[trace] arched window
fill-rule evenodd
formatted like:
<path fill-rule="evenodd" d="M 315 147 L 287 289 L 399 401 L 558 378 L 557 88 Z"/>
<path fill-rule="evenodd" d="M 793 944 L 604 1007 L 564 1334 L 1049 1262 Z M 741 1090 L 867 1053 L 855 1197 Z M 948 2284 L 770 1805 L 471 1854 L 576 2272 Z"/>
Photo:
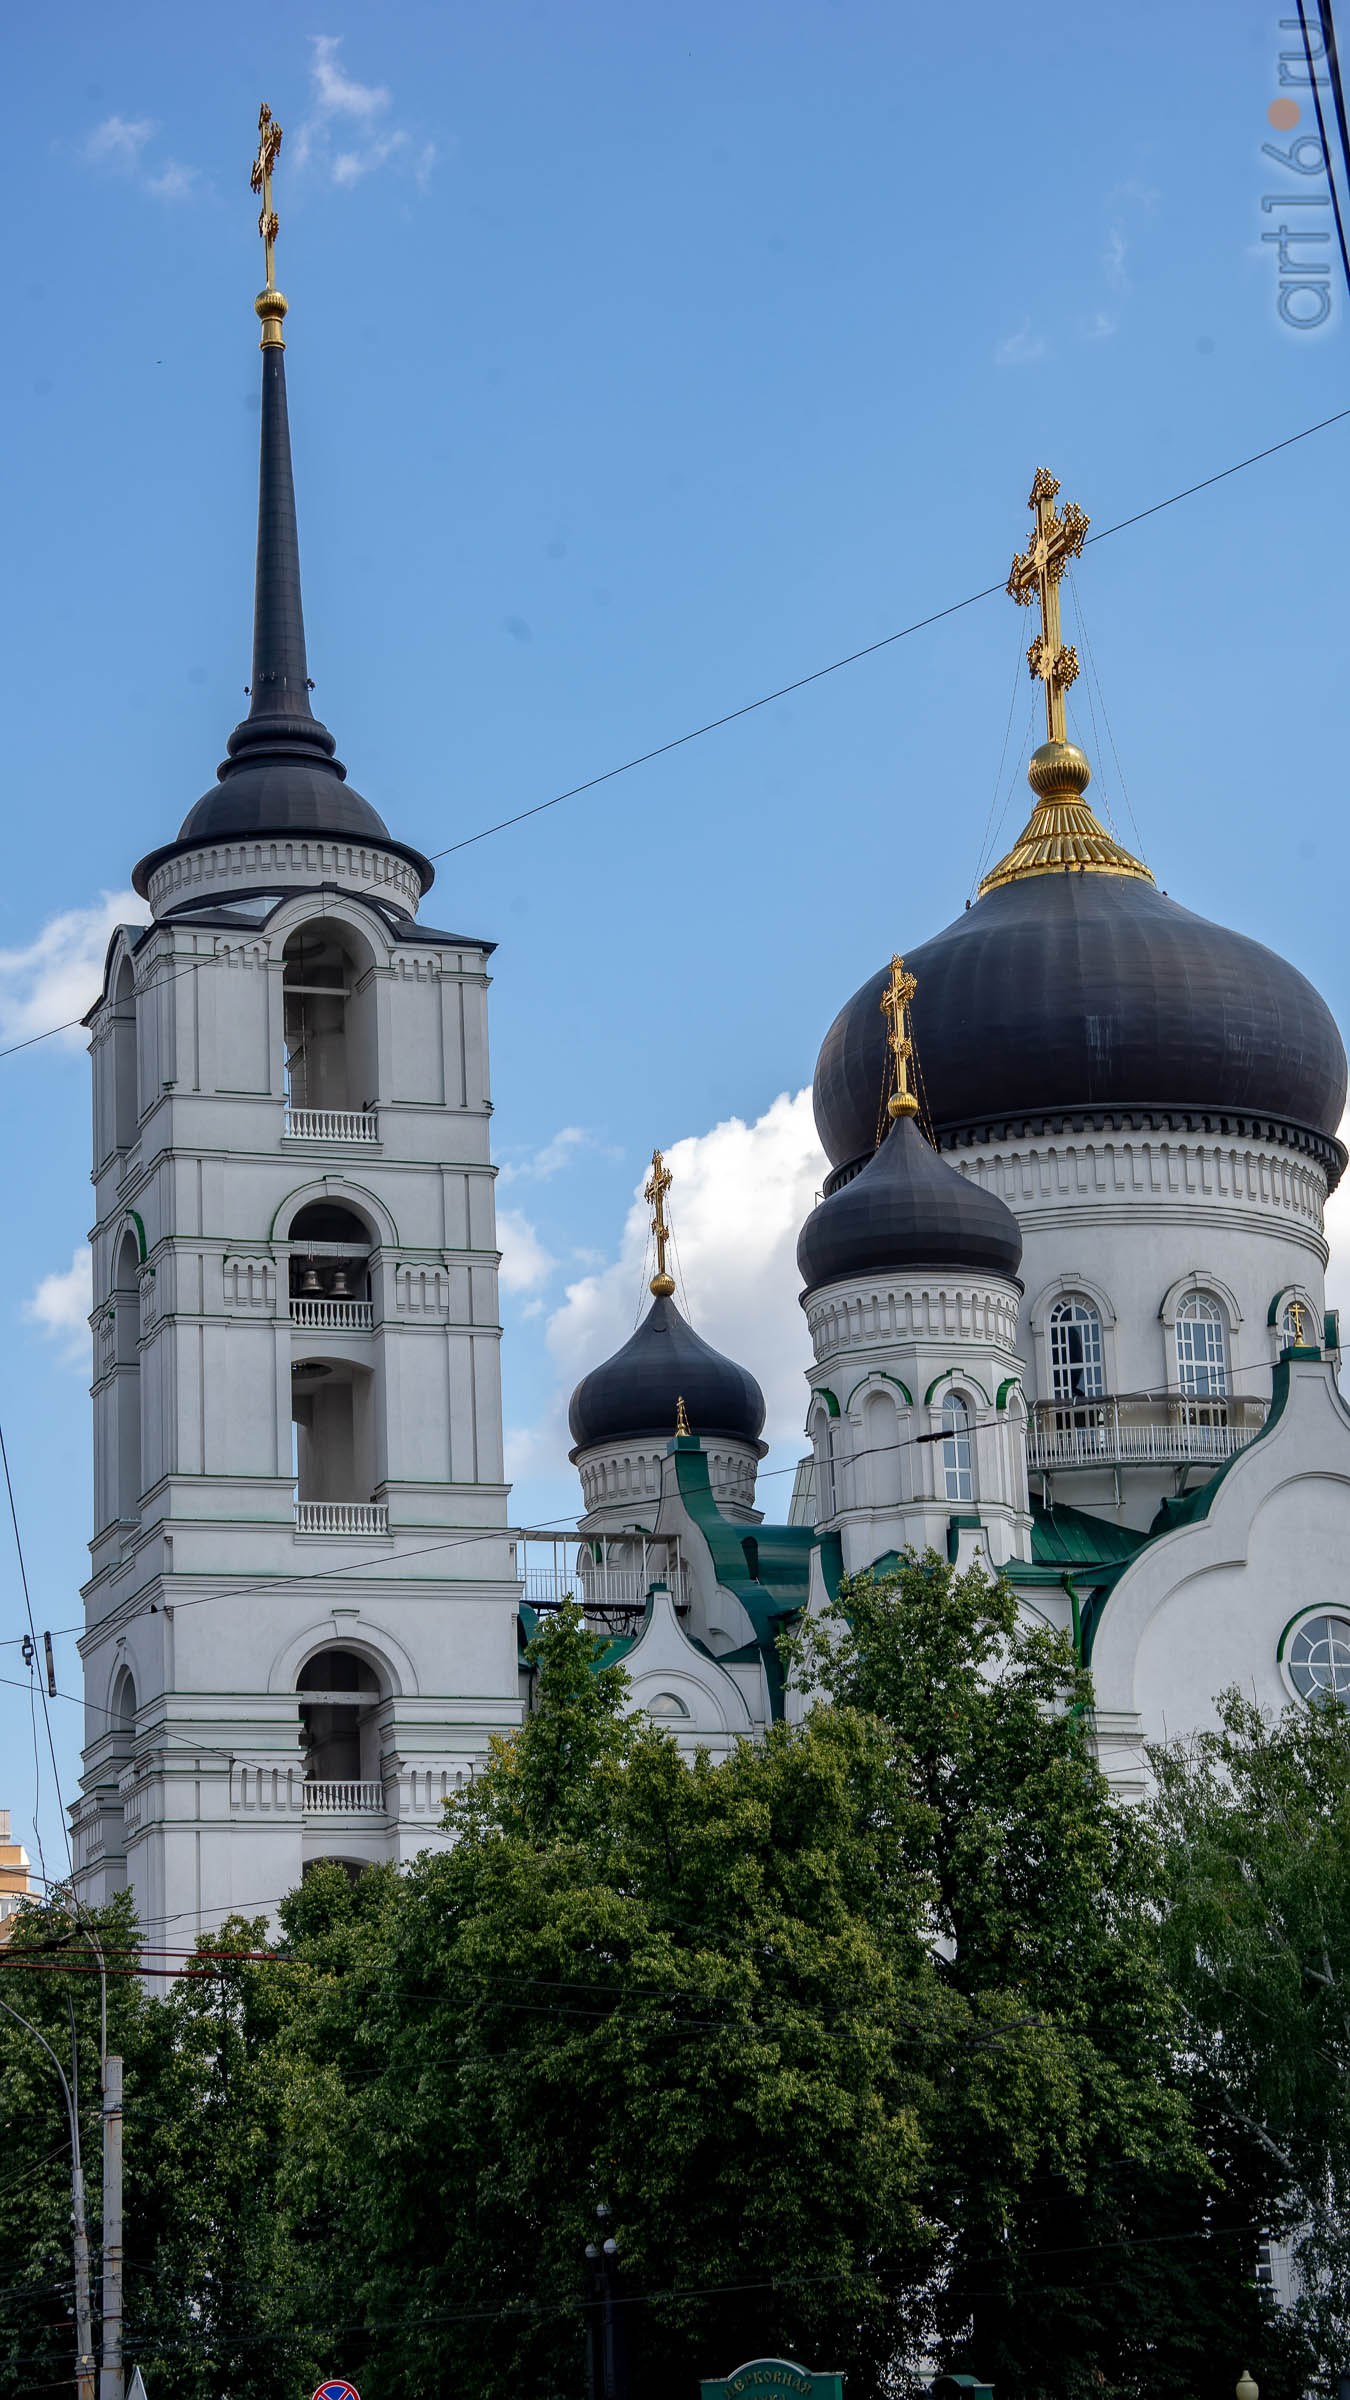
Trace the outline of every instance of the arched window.
<path fill-rule="evenodd" d="M 647 1715 L 652 1719 L 669 1722 L 688 1719 L 691 1713 L 684 1701 L 674 1692 L 662 1691 L 654 1694 L 642 1704 Z"/>
<path fill-rule="evenodd" d="M 1181 1392 L 1196 1398 L 1222 1397 L 1228 1392 L 1227 1328 L 1222 1306 L 1213 1295 L 1197 1291 L 1183 1299 L 1177 1311 L 1175 1330 L 1178 1382 Z"/>
<path fill-rule="evenodd" d="M 376 1089 L 372 965 L 363 943 L 349 926 L 319 918 L 294 931 L 285 942 L 283 961 L 286 1098 L 293 1109 L 360 1113 L 374 1108 Z"/>
<path fill-rule="evenodd" d="M 115 1148 L 122 1151 L 130 1149 L 136 1141 L 138 1126 L 138 1079 L 136 1007 L 133 970 L 129 960 L 123 959 L 116 981 L 112 1016 L 113 1136 Z"/>
<path fill-rule="evenodd" d="M 378 1731 L 373 1720 L 381 1697 L 379 1682 L 373 1666 L 353 1652 L 335 1647 L 323 1650 L 306 1662 L 297 1679 L 306 1780 L 310 1782 L 352 1784 L 379 1779 Z"/>
<path fill-rule="evenodd" d="M 1319 1338 L 1316 1316 L 1310 1304 L 1295 1293 L 1285 1304 L 1281 1316 L 1281 1330 L 1282 1346 L 1302 1346 L 1315 1344 Z"/>
<path fill-rule="evenodd" d="M 352 1310 L 316 1310 L 311 1304 L 319 1301 L 349 1303 L 363 1309 L 370 1296 L 369 1255 L 373 1245 L 370 1231 L 349 1207 L 326 1202 L 312 1202 L 298 1211 L 289 1228 L 291 1251 L 289 1283 L 292 1316 L 302 1323 L 342 1326 L 352 1315 Z"/>
<path fill-rule="evenodd" d="M 943 1431 L 942 1455 L 946 1498 L 955 1502 L 970 1501 L 974 1498 L 970 1414 L 967 1404 L 960 1394 L 949 1391 L 944 1399 L 942 1409 Z"/>
<path fill-rule="evenodd" d="M 116 1676 L 110 1696 L 109 1728 L 117 1742 L 128 1752 L 134 1737 L 137 1708 L 137 1697 L 134 1679 L 129 1668 L 122 1667 Z"/>
<path fill-rule="evenodd" d="M 117 1517 L 125 1522 L 139 1519 L 142 1478 L 139 1337 L 140 1326 L 139 1253 L 135 1235 L 128 1229 L 118 1249 L 114 1275 L 114 1350 Z"/>
<path fill-rule="evenodd" d="M 1296 1691 L 1307 1701 L 1332 1699 L 1350 1706 L 1350 1621 L 1336 1616 L 1319 1616 L 1300 1623 L 1291 1638 L 1288 1655 L 1289 1672 Z"/>
<path fill-rule="evenodd" d="M 1059 1399 L 1096 1398 L 1105 1392 L 1102 1325 L 1096 1309 L 1084 1298 L 1073 1296 L 1058 1301 L 1051 1310 L 1049 1324 L 1052 1397 Z"/>

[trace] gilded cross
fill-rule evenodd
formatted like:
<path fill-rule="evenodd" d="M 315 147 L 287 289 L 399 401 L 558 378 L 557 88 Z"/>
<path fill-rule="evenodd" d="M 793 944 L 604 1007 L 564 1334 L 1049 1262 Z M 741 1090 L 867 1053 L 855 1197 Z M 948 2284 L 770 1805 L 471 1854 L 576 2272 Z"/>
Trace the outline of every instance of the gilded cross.
<path fill-rule="evenodd" d="M 1066 740 L 1064 694 L 1080 670 L 1075 647 L 1062 644 L 1059 607 L 1059 584 L 1071 560 L 1081 552 L 1090 520 L 1075 504 L 1066 503 L 1061 514 L 1053 506 L 1061 485 L 1042 467 L 1036 473 L 1028 503 L 1035 516 L 1035 530 L 1028 551 L 1015 555 L 1007 587 L 1009 595 L 1022 607 L 1039 601 L 1042 628 L 1027 653 L 1031 675 L 1044 683 L 1048 740 L 1062 743 Z"/>
<path fill-rule="evenodd" d="M 1304 1320 L 1307 1313 L 1304 1303 L 1296 1299 L 1289 1304 L 1286 1314 L 1291 1326 L 1296 1346 L 1303 1346 L 1305 1329 Z"/>
<path fill-rule="evenodd" d="M 650 1282 L 651 1292 L 658 1297 L 668 1297 L 674 1293 L 674 1281 L 667 1271 L 666 1254 L 670 1237 L 665 1215 L 665 1198 L 673 1180 L 672 1171 L 666 1166 L 661 1150 L 655 1149 L 652 1158 L 652 1172 L 644 1188 L 644 1198 L 653 1209 L 651 1228 L 657 1247 L 657 1272 Z"/>
<path fill-rule="evenodd" d="M 894 955 L 891 962 L 890 979 L 879 1004 L 888 1024 L 888 1046 L 892 1054 L 895 1086 L 887 1103 L 887 1112 L 891 1119 L 917 1114 L 918 1102 L 909 1087 L 909 1063 L 914 1052 L 908 1011 L 917 986 L 916 977 L 905 968 L 902 956 Z"/>
<path fill-rule="evenodd" d="M 280 224 L 272 203 L 272 169 L 282 143 L 282 129 L 275 123 L 269 106 L 264 102 L 259 109 L 259 148 L 251 169 L 251 190 L 263 200 L 259 220 L 259 232 L 265 243 L 265 286 L 268 291 L 275 291 L 275 268 L 274 245 Z"/>

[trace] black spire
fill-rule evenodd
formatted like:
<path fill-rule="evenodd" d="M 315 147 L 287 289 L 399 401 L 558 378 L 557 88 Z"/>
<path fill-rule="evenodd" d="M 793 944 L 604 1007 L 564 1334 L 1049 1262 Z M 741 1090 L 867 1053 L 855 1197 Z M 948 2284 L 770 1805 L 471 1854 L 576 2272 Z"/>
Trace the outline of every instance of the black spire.
<path fill-rule="evenodd" d="M 249 712 L 228 739 L 228 758 L 219 771 L 225 779 L 235 763 L 259 752 L 327 761 L 334 759 L 335 738 L 314 715 L 310 699 L 300 578 L 299 547 L 289 429 L 283 347 L 279 343 L 262 349 L 262 393 L 253 654 Z M 346 771 L 337 764 L 333 771 L 341 777 Z"/>

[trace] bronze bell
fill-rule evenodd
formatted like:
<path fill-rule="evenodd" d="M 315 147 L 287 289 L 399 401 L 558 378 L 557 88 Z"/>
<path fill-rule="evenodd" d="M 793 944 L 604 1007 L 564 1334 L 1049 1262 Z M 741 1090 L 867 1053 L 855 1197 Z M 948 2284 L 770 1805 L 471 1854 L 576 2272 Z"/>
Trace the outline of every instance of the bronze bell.
<path fill-rule="evenodd" d="M 334 1269 L 330 1286 L 330 1294 L 335 1299 L 346 1299 L 350 1297 L 350 1287 L 346 1267 L 340 1261 Z"/>
<path fill-rule="evenodd" d="M 305 1297 L 313 1297 L 322 1296 L 323 1286 L 318 1273 L 315 1260 L 312 1256 L 308 1261 L 301 1285 L 301 1294 Z"/>

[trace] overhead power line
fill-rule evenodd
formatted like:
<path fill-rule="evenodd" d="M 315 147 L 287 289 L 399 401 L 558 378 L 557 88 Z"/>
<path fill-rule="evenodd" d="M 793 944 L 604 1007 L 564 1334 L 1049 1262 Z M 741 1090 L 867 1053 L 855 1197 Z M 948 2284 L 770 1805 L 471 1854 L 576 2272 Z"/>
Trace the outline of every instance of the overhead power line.
<path fill-rule="evenodd" d="M 735 708 L 633 756 L 544 800 L 427 854 L 432 860 L 445 858 L 533 818 L 673 752 L 866 659 L 1002 591 L 1006 585 L 1001 579 Z M 1350 417 L 1350 408 L 1344 408 L 1203 478 L 1087 537 L 1089 544 L 1106 540 Z M 83 1023 L 81 1016 L 63 1021 L 0 1049 L 1 1061 Z M 208 961 L 200 959 L 161 981 L 160 988 L 195 972 Z"/>

